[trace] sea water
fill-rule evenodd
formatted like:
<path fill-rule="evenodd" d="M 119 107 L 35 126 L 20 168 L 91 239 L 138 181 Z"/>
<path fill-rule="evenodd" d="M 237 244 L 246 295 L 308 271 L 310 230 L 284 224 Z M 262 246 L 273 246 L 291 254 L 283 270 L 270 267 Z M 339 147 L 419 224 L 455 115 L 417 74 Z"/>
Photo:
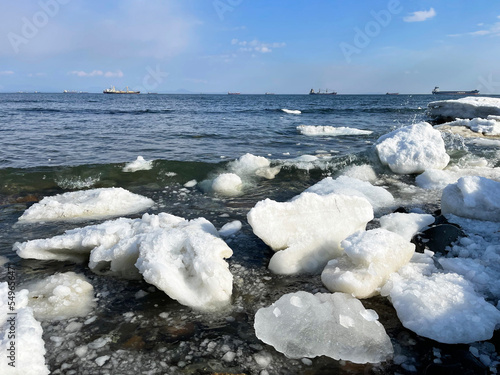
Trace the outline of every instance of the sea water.
<path fill-rule="evenodd" d="M 395 129 L 425 120 L 427 104 L 436 98 L 430 95 L 134 95 L 72 94 L 0 94 L 0 258 L 14 268 L 19 288 L 60 272 L 74 271 L 85 276 L 95 289 L 95 304 L 88 315 L 63 321 L 42 320 L 47 363 L 53 374 L 199 374 L 226 373 L 273 374 L 379 373 L 410 372 L 413 368 L 423 370 L 447 355 L 466 365 L 475 359 L 460 352 L 463 348 L 449 347 L 418 336 L 403 328 L 387 298 L 377 297 L 362 301 L 365 306 L 377 312 L 395 347 L 395 360 L 378 365 L 356 365 L 324 357 L 299 360 L 287 358 L 256 338 L 253 323 L 256 311 L 271 304 L 284 294 L 298 291 L 327 292 L 318 276 L 276 276 L 266 268 L 273 251 L 254 235 L 245 218 L 249 210 L 265 197 L 284 202 L 328 176 L 336 177 L 351 167 L 360 166 L 358 171 L 378 169 L 375 185 L 382 186 L 394 195 L 397 206 L 430 214 L 439 208 L 439 197 L 433 191 L 415 188 L 414 176 L 396 175 L 381 166 L 374 153 L 374 144 L 379 137 Z M 146 212 L 155 214 L 165 212 L 188 219 L 204 217 L 219 229 L 238 220 L 242 228 L 224 239 L 234 252 L 228 263 L 234 277 L 232 303 L 228 309 L 217 313 L 201 313 L 181 305 L 145 281 L 130 281 L 92 273 L 85 264 L 20 259 L 13 250 L 13 243 L 55 236 L 67 230 L 101 221 L 15 224 L 25 210 L 44 197 L 78 190 L 119 187 L 152 199 L 156 204 Z M 248 153 L 266 158 L 281 171 L 272 179 L 249 178 L 242 194 L 226 197 L 204 189 L 201 182 L 230 171 L 230 163 Z M 486 161 L 491 168 L 500 166 L 497 144 L 487 145 L 450 134 L 443 134 L 451 164 L 467 167 Z M 139 157 L 144 157 L 148 167 L 131 172 L 124 171 L 124 167 Z M 4 267 L 0 270 L 1 282 L 6 280 Z"/>

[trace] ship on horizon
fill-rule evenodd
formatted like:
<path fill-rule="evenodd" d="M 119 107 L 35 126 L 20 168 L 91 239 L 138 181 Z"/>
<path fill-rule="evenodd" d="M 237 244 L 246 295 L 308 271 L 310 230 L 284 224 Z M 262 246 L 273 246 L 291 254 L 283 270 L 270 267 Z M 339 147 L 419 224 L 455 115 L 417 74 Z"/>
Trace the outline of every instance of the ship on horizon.
<path fill-rule="evenodd" d="M 329 93 L 327 88 L 325 92 L 321 92 L 321 89 L 318 90 L 318 92 L 315 92 L 314 89 L 311 89 L 309 93 L 309 95 L 337 95 L 337 92 L 333 91 Z"/>
<path fill-rule="evenodd" d="M 125 90 L 116 90 L 114 86 L 111 87 L 111 88 L 103 90 L 103 93 L 106 94 L 140 94 L 140 91 L 137 91 L 129 90 L 128 85 Z"/>
<path fill-rule="evenodd" d="M 441 91 L 437 85 L 432 91 L 432 94 L 449 95 L 479 95 L 479 90 L 463 91 Z"/>

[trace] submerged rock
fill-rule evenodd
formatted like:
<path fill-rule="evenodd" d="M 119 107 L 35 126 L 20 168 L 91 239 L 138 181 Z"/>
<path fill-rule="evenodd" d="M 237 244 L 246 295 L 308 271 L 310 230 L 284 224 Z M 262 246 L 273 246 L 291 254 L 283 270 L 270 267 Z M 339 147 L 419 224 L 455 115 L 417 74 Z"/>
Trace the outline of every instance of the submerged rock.
<path fill-rule="evenodd" d="M 272 346 L 278 351 L 291 358 L 314 357 L 324 355 L 339 360 L 346 360 L 357 363 L 381 362 L 393 357 L 393 348 L 391 342 L 384 328 L 378 321 L 378 316 L 375 311 L 365 309 L 359 300 L 347 294 L 341 293 L 318 293 L 314 295 L 306 292 L 297 292 L 284 295 L 269 307 L 259 309 L 256 314 L 254 326 L 257 337 L 264 342 Z"/>

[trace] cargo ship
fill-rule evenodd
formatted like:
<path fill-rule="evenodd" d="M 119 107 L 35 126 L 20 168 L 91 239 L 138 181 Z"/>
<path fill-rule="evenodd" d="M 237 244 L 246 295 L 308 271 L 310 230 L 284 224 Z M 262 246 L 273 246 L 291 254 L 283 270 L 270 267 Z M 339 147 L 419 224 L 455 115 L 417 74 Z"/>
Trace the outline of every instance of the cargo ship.
<path fill-rule="evenodd" d="M 321 90 L 318 90 L 318 92 L 315 92 L 314 89 L 311 89 L 309 93 L 309 95 L 335 95 L 338 93 L 333 91 L 329 93 L 327 88 L 325 92 L 321 92 Z"/>
<path fill-rule="evenodd" d="M 479 90 L 463 91 L 441 91 L 437 86 L 432 90 L 432 94 L 451 95 L 479 95 Z"/>
<path fill-rule="evenodd" d="M 114 86 L 111 87 L 111 88 L 103 90 L 103 93 L 106 94 L 140 94 L 140 91 L 133 91 L 128 89 L 128 85 L 125 90 L 116 90 Z"/>

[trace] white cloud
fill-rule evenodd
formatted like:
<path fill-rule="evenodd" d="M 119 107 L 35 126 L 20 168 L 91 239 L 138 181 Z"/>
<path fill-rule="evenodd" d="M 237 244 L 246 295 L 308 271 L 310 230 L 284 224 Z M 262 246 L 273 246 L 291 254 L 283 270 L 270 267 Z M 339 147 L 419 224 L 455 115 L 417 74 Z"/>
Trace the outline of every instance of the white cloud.
<path fill-rule="evenodd" d="M 75 75 L 79 77 L 90 77 L 103 76 L 108 78 L 113 77 L 117 77 L 119 78 L 124 76 L 123 72 L 120 70 L 115 71 L 117 72 L 112 72 L 110 71 L 104 72 L 101 70 L 94 70 L 90 72 L 80 71 L 72 71 L 67 74 L 74 75 Z"/>
<path fill-rule="evenodd" d="M 262 53 L 271 53 L 274 49 L 278 48 L 282 48 L 286 46 L 286 43 L 283 42 L 265 43 L 255 39 L 251 41 L 241 41 L 237 39 L 232 39 L 231 44 L 240 46 L 239 50 L 245 52 L 254 52 L 254 51 Z"/>
<path fill-rule="evenodd" d="M 500 36 L 500 22 L 496 22 L 496 23 L 484 29 L 466 33 L 459 34 L 455 34 L 447 35 L 451 37 L 472 36 L 483 36 L 487 35 L 494 36 Z"/>
<path fill-rule="evenodd" d="M 0 76 L 9 75 L 13 75 L 14 73 L 14 71 L 8 70 L 4 71 L 0 71 Z"/>
<path fill-rule="evenodd" d="M 408 16 L 403 19 L 406 22 L 421 22 L 434 17 L 436 14 L 434 8 L 431 8 L 427 11 L 417 11 Z"/>

